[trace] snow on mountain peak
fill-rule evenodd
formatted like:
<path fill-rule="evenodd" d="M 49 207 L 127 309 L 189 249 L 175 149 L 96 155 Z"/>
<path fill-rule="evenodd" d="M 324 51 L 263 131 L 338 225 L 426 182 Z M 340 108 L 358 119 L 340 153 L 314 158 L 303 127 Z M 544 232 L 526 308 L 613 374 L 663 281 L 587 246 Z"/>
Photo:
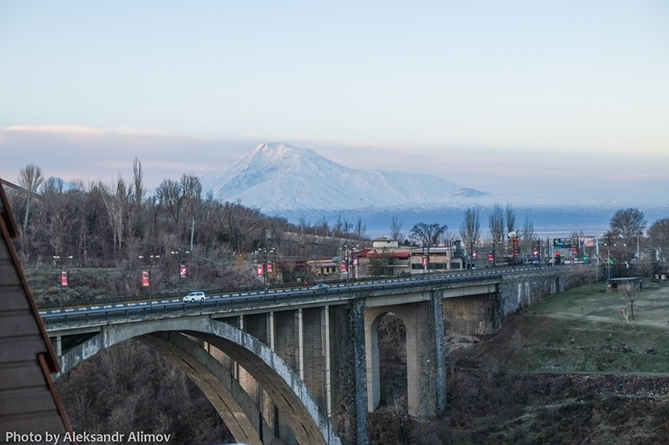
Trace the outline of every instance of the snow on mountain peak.
<path fill-rule="evenodd" d="M 264 211 L 310 209 L 319 210 L 336 210 L 403 205 L 414 205 L 443 202 L 451 197 L 461 200 L 470 196 L 480 196 L 481 192 L 463 187 L 432 175 L 401 172 L 374 171 L 354 169 L 338 164 L 309 149 L 295 147 L 281 143 L 267 143 L 259 145 L 232 167 L 224 177 L 212 174 L 202 178 L 203 188 L 212 191 L 216 198 L 228 201 L 239 200 L 245 205 L 259 208 Z M 469 191 L 463 194 L 462 190 Z"/>

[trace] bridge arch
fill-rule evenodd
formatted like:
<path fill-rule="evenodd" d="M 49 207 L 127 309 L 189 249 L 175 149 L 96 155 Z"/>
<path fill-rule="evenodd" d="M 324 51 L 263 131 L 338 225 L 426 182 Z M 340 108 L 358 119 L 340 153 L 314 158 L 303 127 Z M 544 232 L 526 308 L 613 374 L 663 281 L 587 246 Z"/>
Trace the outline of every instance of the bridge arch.
<path fill-rule="evenodd" d="M 368 338 L 369 340 L 368 370 L 367 370 L 369 386 L 368 393 L 368 409 L 370 413 L 375 411 L 380 405 L 382 393 L 382 388 L 381 356 L 382 348 L 380 344 L 380 330 L 382 322 L 387 316 L 395 317 L 404 329 L 404 363 L 406 367 L 406 359 L 408 354 L 406 341 L 407 337 L 406 323 L 400 315 L 390 310 L 385 310 L 379 312 L 372 321 Z M 408 370 L 404 369 L 405 377 L 408 381 Z"/>
<path fill-rule="evenodd" d="M 274 351 L 251 335 L 229 324 L 206 317 L 188 317 L 146 321 L 145 322 L 104 326 L 100 335 L 96 335 L 63 355 L 59 359 L 62 370 L 61 374 L 68 372 L 75 366 L 103 350 L 131 338 L 142 337 L 147 341 L 158 341 L 163 333 L 180 332 L 208 342 L 228 355 L 243 367 L 263 388 L 270 396 L 273 402 L 284 415 L 299 444 L 340 445 L 341 441 L 333 430 L 329 420 L 322 412 L 302 380 Z"/>
<path fill-rule="evenodd" d="M 138 340 L 156 350 L 178 367 L 182 369 L 206 396 L 228 428 L 236 441 L 253 445 L 271 444 L 273 436 L 271 429 L 264 420 L 260 412 L 249 396 L 237 381 L 224 366 L 195 341 L 187 336 L 177 332 L 165 332 L 139 336 Z"/>

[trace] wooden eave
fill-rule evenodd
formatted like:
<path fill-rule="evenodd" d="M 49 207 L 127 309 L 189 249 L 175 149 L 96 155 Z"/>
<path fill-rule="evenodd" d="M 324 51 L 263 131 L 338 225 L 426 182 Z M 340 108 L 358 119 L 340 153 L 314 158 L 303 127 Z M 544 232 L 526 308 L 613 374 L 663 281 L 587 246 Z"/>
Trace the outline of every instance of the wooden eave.
<path fill-rule="evenodd" d="M 7 196 L 4 192 L 2 185 L 12 184 L 0 178 L 0 200 L 2 203 L 2 207 L 4 210 L 1 215 L 7 229 L 9 237 L 14 238 L 19 236 L 18 227 L 12 213 Z"/>
<path fill-rule="evenodd" d="M 46 329 L 35 302 L 16 251 L 11 240 L 19 236 L 19 231 L 10 208 L 8 199 L 1 184 L 0 186 L 0 200 L 2 203 L 2 211 L 0 214 L 0 231 L 5 240 L 7 246 L 21 283 L 22 288 L 30 306 L 32 314 L 36 320 L 40 331 L 41 336 L 45 343 L 47 350 L 47 354 L 45 361 L 51 373 L 55 373 L 60 371 L 58 360 L 52 343 L 46 331 Z"/>

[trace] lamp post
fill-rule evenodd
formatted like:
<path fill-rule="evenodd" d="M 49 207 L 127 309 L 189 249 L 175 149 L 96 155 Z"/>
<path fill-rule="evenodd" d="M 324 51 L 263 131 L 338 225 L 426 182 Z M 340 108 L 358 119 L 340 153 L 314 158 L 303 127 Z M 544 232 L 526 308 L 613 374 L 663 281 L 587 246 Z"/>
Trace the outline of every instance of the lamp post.
<path fill-rule="evenodd" d="M 61 310 L 64 306 L 62 292 L 63 294 L 63 268 L 62 259 L 59 255 L 55 255 L 54 254 L 53 259 L 58 260 L 60 268 L 59 283 L 60 283 L 59 292 L 59 296 L 61 308 Z M 71 255 L 66 258 L 71 259 L 74 257 Z"/>
<path fill-rule="evenodd" d="M 345 258 L 346 270 L 346 280 L 350 285 L 350 278 L 351 274 L 350 265 L 350 257 L 353 252 L 353 246 L 345 245 L 344 244 L 342 251 L 343 254 Z"/>
<path fill-rule="evenodd" d="M 255 251 L 254 253 L 257 257 L 258 254 L 262 259 L 263 282 L 265 291 L 266 294 L 268 290 L 268 283 L 267 270 L 268 254 L 274 254 L 274 248 L 272 248 L 268 251 L 266 248 L 262 248 Z"/>
<path fill-rule="evenodd" d="M 190 254 L 190 250 L 185 250 L 179 249 L 179 250 L 169 252 L 173 255 L 178 255 L 179 265 L 177 279 L 178 277 L 178 290 L 180 294 L 182 286 L 182 280 L 186 278 L 187 274 L 187 270 L 185 265 L 183 264 L 184 260 L 184 255 Z M 183 272 L 182 270 L 183 267 Z"/>
<path fill-rule="evenodd" d="M 152 264 L 154 259 L 159 259 L 161 255 L 150 255 L 149 257 L 148 255 L 149 263 L 149 285 L 149 289 L 150 303 L 152 303 L 152 287 L 151 280 L 153 279 L 152 274 Z M 144 259 L 145 257 L 139 254 L 138 258 L 140 259 Z"/>

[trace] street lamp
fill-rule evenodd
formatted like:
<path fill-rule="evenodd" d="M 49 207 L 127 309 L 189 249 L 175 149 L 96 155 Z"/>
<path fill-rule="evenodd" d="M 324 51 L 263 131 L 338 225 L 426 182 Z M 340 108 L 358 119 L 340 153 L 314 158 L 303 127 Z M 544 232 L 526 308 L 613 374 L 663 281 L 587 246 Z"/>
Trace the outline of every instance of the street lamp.
<path fill-rule="evenodd" d="M 183 259 L 184 255 L 190 254 L 190 250 L 184 250 L 180 249 L 177 251 L 171 251 L 170 253 L 173 255 L 178 255 L 179 266 L 178 273 L 178 285 L 179 293 L 181 293 L 181 289 L 182 279 L 186 278 L 187 271 L 186 267 L 183 263 Z"/>
<path fill-rule="evenodd" d="M 345 244 L 342 251 L 345 258 L 346 264 L 346 281 L 350 283 L 351 273 L 351 256 L 354 251 L 354 247 L 354 246 L 350 246 L 346 244 Z M 357 245 L 355 247 L 359 249 L 359 245 Z"/>
<path fill-rule="evenodd" d="M 151 255 L 148 257 L 150 266 L 149 271 L 149 280 L 148 284 L 150 297 L 150 304 L 152 301 L 152 287 L 151 283 L 152 277 L 152 264 L 154 259 L 159 259 L 161 255 Z M 138 258 L 140 259 L 144 259 L 145 257 L 139 254 Z"/>
<path fill-rule="evenodd" d="M 60 270 L 59 281 L 60 282 L 59 297 L 60 301 L 61 309 L 64 307 L 62 294 L 63 292 L 63 268 L 62 259 L 59 255 L 55 255 L 54 254 L 53 259 L 58 260 L 60 266 Z M 66 258 L 71 259 L 74 257 L 71 255 Z"/>
<path fill-rule="evenodd" d="M 266 248 L 262 248 L 255 251 L 254 253 L 257 257 L 258 254 L 262 258 L 263 284 L 264 282 L 265 293 L 267 293 L 268 289 L 267 265 L 268 261 L 268 254 L 274 254 L 274 248 L 272 248 L 268 251 Z"/>

